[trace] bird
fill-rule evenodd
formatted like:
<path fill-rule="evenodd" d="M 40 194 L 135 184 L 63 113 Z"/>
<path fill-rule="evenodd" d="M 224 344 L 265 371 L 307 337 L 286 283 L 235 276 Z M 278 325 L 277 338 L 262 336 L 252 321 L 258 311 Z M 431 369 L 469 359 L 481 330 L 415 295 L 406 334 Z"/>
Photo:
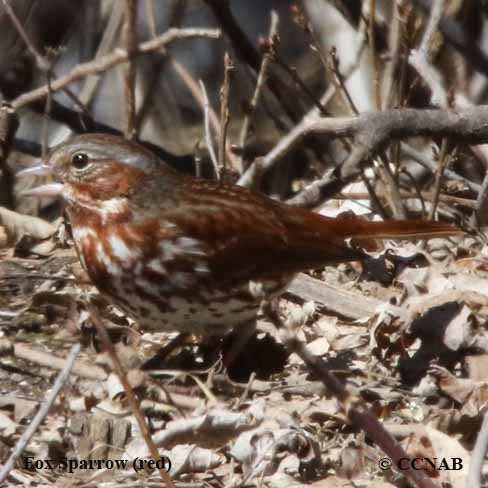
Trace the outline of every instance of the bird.
<path fill-rule="evenodd" d="M 274 200 L 261 193 L 237 185 L 181 174 L 138 143 L 114 135 L 89 133 L 74 136 L 49 151 L 42 167 L 50 171 L 56 181 L 30 190 L 29 195 L 61 195 L 71 227 L 74 244 L 81 264 L 100 293 L 146 331 L 177 332 L 202 336 L 221 336 L 236 328 L 246 343 L 263 303 L 280 296 L 298 273 L 337 263 L 363 260 L 367 255 L 362 248 L 351 245 L 351 239 L 420 239 L 461 234 L 460 229 L 446 223 L 421 220 L 389 220 L 372 222 L 355 217 L 333 218 Z"/>

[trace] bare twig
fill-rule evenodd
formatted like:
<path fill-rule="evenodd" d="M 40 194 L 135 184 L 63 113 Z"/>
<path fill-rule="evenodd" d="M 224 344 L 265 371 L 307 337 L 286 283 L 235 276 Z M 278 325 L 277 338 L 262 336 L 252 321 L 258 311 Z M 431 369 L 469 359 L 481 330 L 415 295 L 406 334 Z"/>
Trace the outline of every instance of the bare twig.
<path fill-rule="evenodd" d="M 432 96 L 434 103 L 444 107 L 447 103 L 447 95 L 442 83 L 441 77 L 439 73 L 429 62 L 429 51 L 432 40 L 443 13 L 445 0 L 435 0 L 429 16 L 428 24 L 421 42 L 419 49 L 412 51 L 409 58 L 409 62 L 417 71 L 428 84 L 432 91 Z"/>
<path fill-rule="evenodd" d="M 361 171 L 361 180 L 365 186 L 372 204 L 376 208 L 383 219 L 387 219 L 387 213 L 375 190 L 368 177 L 366 176 L 365 171 Z"/>
<path fill-rule="evenodd" d="M 383 110 L 407 105 L 408 95 L 405 94 L 405 87 L 408 63 L 408 58 L 410 47 L 409 43 L 404 41 L 406 34 L 405 29 L 408 23 L 408 19 L 412 12 L 405 4 L 405 0 L 400 0 L 393 5 L 392 12 L 391 27 L 389 35 L 390 43 L 390 61 L 386 63 L 385 72 L 383 79 L 383 85 L 385 92 L 382 99 L 383 103 Z M 390 145 L 390 160 L 395 169 L 395 179 L 397 182 L 401 171 L 401 153 L 399 140 Z"/>
<path fill-rule="evenodd" d="M 355 320 L 359 320 L 374 316 L 378 309 L 386 305 L 385 303 L 375 298 L 365 296 L 325 282 L 325 281 L 314 278 L 304 273 L 300 273 L 290 284 L 287 290 L 286 294 L 297 297 L 304 301 L 308 301 L 312 300 L 320 307 L 324 308 L 330 313 Z"/>
<path fill-rule="evenodd" d="M 375 39 L 376 9 L 376 0 L 371 0 L 364 4 L 364 12 L 368 11 L 368 34 L 372 60 L 373 60 L 373 80 L 375 100 L 375 105 L 377 110 L 381 110 L 382 106 L 382 96 L 380 82 L 380 61 Z M 394 217 L 402 219 L 406 217 L 404 207 L 401 200 L 398 184 L 390 168 L 390 161 L 384 152 L 379 155 L 379 162 L 378 171 L 386 189 L 386 196 L 393 213 Z"/>
<path fill-rule="evenodd" d="M 434 0 L 433 3 L 426 28 L 419 49 L 420 52 L 426 59 L 430 50 L 430 46 L 443 14 L 445 4 L 445 0 Z"/>
<path fill-rule="evenodd" d="M 288 153 L 287 149 L 294 138 L 296 133 L 298 133 L 314 121 L 319 119 L 321 114 L 317 107 L 313 107 L 292 130 L 283 136 L 268 156 L 271 155 L 271 159 L 276 158 L 273 163 L 268 159 L 267 165 L 269 164 L 268 168 L 272 166 L 282 155 Z M 341 72 L 345 80 L 357 69 L 366 45 L 365 24 L 361 21 L 356 44 L 357 48 L 353 61 Z M 261 158 L 257 158 L 240 178 L 238 183 L 243 186 L 257 188 L 257 181 L 266 170 L 261 164 L 265 162 Z M 325 107 L 335 97 L 338 87 L 333 83 L 323 95 L 320 100 L 321 105 Z"/>
<path fill-rule="evenodd" d="M 0 484 L 3 483 L 14 466 L 16 461 L 25 449 L 28 443 L 48 413 L 59 393 L 69 378 L 70 374 L 81 348 L 80 344 L 75 344 L 71 349 L 70 353 L 66 361 L 63 369 L 58 376 L 54 384 L 52 389 L 32 420 L 18 441 L 12 452 L 0 471 Z"/>
<path fill-rule="evenodd" d="M 445 0 L 434 0 L 433 4 L 428 20 L 419 48 L 411 53 L 409 60 L 410 63 L 428 84 L 432 91 L 432 97 L 435 103 L 443 107 L 447 106 L 447 95 L 442 83 L 441 76 L 430 63 L 430 49 L 435 34 L 443 14 L 445 4 Z M 445 167 L 449 159 L 447 152 L 449 142 L 445 139 L 443 139 L 438 159 L 437 169 L 435 173 L 435 187 L 434 192 L 436 196 L 429 214 L 430 220 L 434 219 L 443 176 Z"/>
<path fill-rule="evenodd" d="M 147 117 L 151 114 L 155 122 L 166 119 L 171 119 L 174 125 L 175 121 L 173 115 L 178 110 L 176 101 L 169 97 L 164 97 L 164 103 L 168 110 L 159 110 L 157 94 L 161 93 L 161 89 L 165 91 L 165 82 L 161 75 L 166 67 L 169 59 L 167 53 L 161 52 L 154 55 L 151 60 L 151 66 L 148 80 L 141 80 L 145 82 L 142 101 L 138 110 L 136 118 L 136 132 L 139 133 Z M 186 11 L 187 0 L 177 0 L 173 2 L 167 15 L 170 27 L 179 27 Z M 153 38 L 157 36 L 156 20 L 155 20 L 152 0 L 146 0 L 145 5 L 146 15 L 150 33 Z"/>
<path fill-rule="evenodd" d="M 477 223 L 480 226 L 485 226 L 488 221 L 488 172 L 487 172 L 482 183 L 478 196 L 477 201 L 475 214 Z"/>
<path fill-rule="evenodd" d="M 95 308 L 91 303 L 87 303 L 89 314 L 96 328 L 101 341 L 111 360 L 112 366 L 120 381 L 125 391 L 129 405 L 136 420 L 144 440 L 151 454 L 152 459 L 156 462 L 160 461 L 160 456 L 158 450 L 151 437 L 149 428 L 141 411 L 139 403 L 129 382 L 126 374 L 119 359 L 114 346 Z M 159 473 L 166 487 L 171 488 L 176 488 L 168 472 L 162 468 L 158 468 Z"/>
<path fill-rule="evenodd" d="M 449 142 L 444 138 L 442 142 L 438 157 L 438 161 L 437 170 L 435 174 L 434 193 L 434 197 L 433 204 L 428 217 L 430 220 L 434 220 L 440 193 L 443 178 L 445 169 L 449 162 L 451 156 L 448 152 Z"/>
<path fill-rule="evenodd" d="M 44 161 L 48 150 L 49 130 L 49 114 L 51 109 L 52 95 L 51 83 L 52 73 L 48 70 L 46 73 L 46 85 L 48 88 L 48 94 L 45 101 L 45 107 L 43 115 L 42 134 L 42 158 Z"/>
<path fill-rule="evenodd" d="M 36 48 L 30 39 L 22 25 L 19 19 L 12 8 L 9 0 L 2 0 L 6 12 L 12 22 L 14 26 L 26 45 L 29 51 L 34 58 L 39 69 L 43 71 L 49 71 L 51 68 L 51 64 L 48 59 L 43 56 Z"/>
<path fill-rule="evenodd" d="M 220 93 L 220 103 L 221 105 L 220 122 L 221 131 L 219 139 L 218 158 L 219 165 L 224 171 L 226 167 L 226 160 L 225 156 L 226 152 L 226 145 L 227 131 L 230 119 L 229 112 L 229 100 L 230 84 L 234 69 L 234 64 L 227 52 L 224 57 L 224 81 Z M 236 168 L 235 169 L 240 170 L 240 168 Z"/>
<path fill-rule="evenodd" d="M 231 10 L 229 2 L 223 2 L 220 0 L 205 0 L 205 3 L 209 6 L 221 25 L 225 33 L 227 34 L 238 57 L 251 67 L 258 74 L 262 61 L 262 57 L 241 27 L 235 18 Z M 266 83 L 271 92 L 290 120 L 295 123 L 300 119 L 299 108 L 296 102 L 296 98 L 285 83 L 277 76 L 270 72 Z"/>
<path fill-rule="evenodd" d="M 115 43 L 119 38 L 118 33 L 123 23 L 124 15 L 124 2 L 115 2 L 112 8 L 102 36 L 97 48 L 95 56 L 95 59 L 99 59 L 104 56 L 113 49 Z M 97 87 L 102 77 L 90 76 L 83 79 L 83 85 L 79 94 L 79 98 L 82 104 L 88 105 L 91 101 L 96 92 Z"/>
<path fill-rule="evenodd" d="M 474 448 L 472 452 L 468 475 L 466 479 L 466 488 L 477 488 L 481 487 L 481 477 L 482 469 L 486 454 L 488 451 L 488 413 L 485 412 L 481 428 L 478 434 Z"/>
<path fill-rule="evenodd" d="M 48 93 L 43 116 L 42 135 L 43 144 L 42 148 L 43 152 L 42 156 L 44 157 L 47 149 L 48 129 L 48 118 L 46 114 L 49 114 L 51 103 L 51 95 L 50 84 L 52 73 L 52 64 L 48 58 L 42 55 L 31 40 L 11 6 L 9 0 L 3 0 L 3 4 L 6 12 L 15 28 L 26 45 L 28 50 L 34 58 L 39 69 L 46 74 Z"/>
<path fill-rule="evenodd" d="M 337 55 L 337 51 L 335 47 L 331 47 L 329 54 L 329 59 L 328 66 L 332 76 L 333 81 L 336 86 L 337 90 L 342 94 L 346 104 L 349 109 L 351 114 L 357 115 L 359 112 L 349 92 L 346 87 L 344 78 L 341 73 L 339 67 L 339 59 Z"/>
<path fill-rule="evenodd" d="M 26 279 L 31 280 L 50 281 L 54 281 L 71 282 L 76 283 L 80 285 L 89 285 L 93 284 L 89 281 L 83 281 L 78 278 L 45 274 L 34 273 L 30 273 L 5 273 L 0 276 L 0 281 L 7 280 Z"/>
<path fill-rule="evenodd" d="M 128 55 L 126 50 L 118 49 L 107 55 L 86 63 L 79 64 L 68 74 L 52 81 L 51 86 L 53 92 L 58 91 L 71 83 L 87 76 L 102 73 L 116 65 L 127 61 Z M 139 44 L 138 49 L 138 55 L 163 49 L 169 44 L 176 41 L 190 38 L 201 37 L 216 39 L 220 38 L 220 31 L 209 29 L 180 29 L 172 28 L 156 38 Z M 17 110 L 29 104 L 46 97 L 48 93 L 48 87 L 45 85 L 19 96 L 11 102 L 12 107 Z"/>
<path fill-rule="evenodd" d="M 295 66 L 289 66 L 276 52 L 271 59 L 277 65 L 288 74 L 295 84 L 303 93 L 309 100 L 313 104 L 314 104 L 322 115 L 327 115 L 325 108 L 320 101 L 308 87 L 302 79 L 298 73 Z"/>
<path fill-rule="evenodd" d="M 188 88 L 194 98 L 202 109 L 204 112 L 204 104 L 205 104 L 203 95 L 198 83 L 194 79 L 185 67 L 174 58 L 170 57 L 171 64 L 173 68 Z M 220 125 L 215 111 L 210 106 L 208 107 L 209 113 L 208 112 L 209 118 L 212 128 L 219 138 L 220 136 Z M 233 167 L 238 167 L 238 163 L 235 161 L 235 157 L 229 148 L 225 148 L 227 152 L 226 156 Z"/>
<path fill-rule="evenodd" d="M 240 163 L 242 168 L 243 161 L 245 154 L 245 145 L 249 130 L 250 122 L 255 110 L 264 86 L 272 54 L 271 50 L 267 50 L 263 56 L 254 92 L 249 106 L 245 113 L 240 133 L 239 142 Z M 277 35 L 279 18 L 274 11 L 272 11 L 270 28 L 268 36 L 269 42 L 272 42 L 273 37 Z"/>
<path fill-rule="evenodd" d="M 380 176 L 384 183 L 386 191 L 386 196 L 392 210 L 393 216 L 398 219 L 406 219 L 406 214 L 400 195 L 398 185 L 391 170 L 387 156 L 383 153 L 379 156 L 380 164 L 378 168 Z"/>
<path fill-rule="evenodd" d="M 294 138 L 296 133 L 298 133 L 314 121 L 319 119 L 321 114 L 317 107 L 313 107 L 302 119 L 295 127 L 280 139 L 272 151 L 274 155 L 270 159 L 277 158 L 274 162 L 268 161 L 266 164 L 271 166 L 285 154 L 288 152 L 286 149 Z M 239 185 L 257 188 L 256 179 L 261 177 L 266 170 L 262 164 L 264 162 L 261 157 L 253 162 L 239 180 Z M 366 39 L 364 29 L 360 29 L 358 36 L 357 49 L 356 55 L 354 60 L 343 72 L 344 78 L 348 78 L 357 68 L 362 55 L 366 46 Z M 321 105 L 324 107 L 335 97 L 338 87 L 333 83 L 322 96 L 320 100 Z M 364 27 L 364 22 L 360 24 Z"/>
<path fill-rule="evenodd" d="M 369 44 L 373 61 L 374 71 L 373 69 L 374 74 L 375 104 L 377 109 L 380 110 L 382 105 L 381 102 L 380 75 L 380 68 L 379 59 L 376 47 L 375 36 L 374 28 L 375 28 L 376 0 L 369 0 L 367 5 L 369 10 L 368 29 Z"/>
<path fill-rule="evenodd" d="M 202 80 L 199 80 L 202 95 L 204 102 L 203 106 L 204 110 L 204 118 L 205 138 L 208 151 L 212 162 L 214 167 L 214 171 L 217 179 L 220 179 L 220 170 L 215 151 L 213 144 L 210 123 L 210 104 L 206 90 L 205 86 Z"/>
<path fill-rule="evenodd" d="M 409 157 L 413 159 L 425 168 L 433 172 L 436 170 L 436 164 L 433 160 L 426 156 L 420 151 L 416 149 L 410 145 L 402 141 L 401 146 L 401 150 L 404 155 Z M 464 185 L 471 190 L 477 193 L 481 191 L 481 186 L 478 184 L 469 180 L 449 169 L 445 169 L 444 174 L 449 178 L 454 180 L 463 182 Z"/>
<path fill-rule="evenodd" d="M 400 77 L 400 84 L 398 81 L 397 75 L 400 64 L 405 65 L 402 53 L 402 43 L 403 23 L 400 19 L 401 12 L 400 9 L 400 2 L 395 2 L 392 4 L 391 19 L 389 33 L 389 42 L 390 58 L 386 65 L 382 82 L 383 88 L 382 93 L 383 109 L 398 107 L 398 103 L 403 92 L 403 76 Z"/>
<path fill-rule="evenodd" d="M 153 4 L 152 0 L 144 0 L 145 4 L 145 8 L 147 20 L 147 23 L 149 27 L 150 33 L 152 37 L 156 37 L 157 35 L 157 31 L 155 18 L 154 13 Z"/>
<path fill-rule="evenodd" d="M 29 345 L 19 343 L 14 345 L 14 356 L 39 365 L 53 369 L 62 370 L 65 366 L 65 360 L 52 354 L 31 348 Z M 72 374 L 84 378 L 102 381 L 107 378 L 107 373 L 100 367 L 95 365 L 91 362 L 79 360 L 75 362 L 72 368 Z"/>
<path fill-rule="evenodd" d="M 7 163 L 7 159 L 11 149 L 14 136 L 19 124 L 16 114 L 8 105 L 0 106 L 0 191 L 2 196 L 0 198 L 0 206 L 6 206 L 9 208 L 13 208 L 14 204 L 13 185 L 14 178 L 11 169 Z"/>
<path fill-rule="evenodd" d="M 136 23 L 137 21 L 137 4 L 136 0 L 126 0 L 126 4 L 124 30 L 125 43 L 128 60 L 128 65 L 125 77 L 126 116 L 126 121 L 125 136 L 131 140 L 136 136 L 135 123 L 135 113 L 136 109 L 135 92 L 136 67 L 135 58 L 137 55 L 138 44 Z"/>

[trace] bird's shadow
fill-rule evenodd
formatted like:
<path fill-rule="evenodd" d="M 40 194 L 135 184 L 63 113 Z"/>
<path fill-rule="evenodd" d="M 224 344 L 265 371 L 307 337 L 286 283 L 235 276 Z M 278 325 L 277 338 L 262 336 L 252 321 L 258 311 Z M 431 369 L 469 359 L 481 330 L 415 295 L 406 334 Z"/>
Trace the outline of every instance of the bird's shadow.
<path fill-rule="evenodd" d="M 272 375 L 282 372 L 286 364 L 289 355 L 284 346 L 276 341 L 271 335 L 261 332 L 254 334 L 232 363 L 227 368 L 227 373 L 230 379 L 237 382 L 247 382 L 253 373 L 257 379 L 268 380 Z M 203 342 L 197 345 L 184 344 L 176 348 L 169 356 L 162 349 L 144 364 L 144 369 L 175 369 L 185 371 L 208 370 L 218 363 L 224 352 L 230 348 L 236 338 L 233 332 L 222 338 L 214 338 L 210 341 Z"/>

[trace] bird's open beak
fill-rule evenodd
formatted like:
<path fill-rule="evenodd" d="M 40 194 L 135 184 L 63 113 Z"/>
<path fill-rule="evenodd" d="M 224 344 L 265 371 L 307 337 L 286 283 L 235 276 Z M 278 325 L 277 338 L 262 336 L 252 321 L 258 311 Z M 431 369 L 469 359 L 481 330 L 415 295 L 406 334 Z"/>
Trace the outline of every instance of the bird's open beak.
<path fill-rule="evenodd" d="M 49 197 L 54 197 L 62 195 L 64 185 L 61 183 L 54 182 L 47 184 L 43 185 L 27 190 L 22 191 L 20 195 L 24 196 Z M 46 175 L 50 173 L 52 168 L 45 164 L 41 164 L 36 166 L 22 170 L 16 173 L 16 177 L 28 175 Z"/>

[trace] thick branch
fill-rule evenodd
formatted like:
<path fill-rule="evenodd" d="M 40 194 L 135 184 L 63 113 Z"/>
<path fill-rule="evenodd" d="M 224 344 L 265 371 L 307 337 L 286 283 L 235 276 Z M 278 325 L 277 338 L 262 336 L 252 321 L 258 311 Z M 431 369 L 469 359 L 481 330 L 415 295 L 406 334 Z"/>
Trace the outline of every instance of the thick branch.
<path fill-rule="evenodd" d="M 307 136 L 311 134 L 320 134 L 329 138 L 348 137 L 352 138 L 354 148 L 349 157 L 334 170 L 333 177 L 329 182 L 334 188 L 339 190 L 359 175 L 361 164 L 369 161 L 381 147 L 391 140 L 418 136 L 431 137 L 448 137 L 453 142 L 465 144 L 480 144 L 488 142 L 488 106 L 479 106 L 464 109 L 446 110 L 398 109 L 379 112 L 367 112 L 356 117 L 340 118 L 326 118 L 299 125 L 277 144 L 262 160 L 262 171 L 269 170 L 272 166 Z M 239 182 L 244 185 L 252 175 L 245 173 Z"/>

